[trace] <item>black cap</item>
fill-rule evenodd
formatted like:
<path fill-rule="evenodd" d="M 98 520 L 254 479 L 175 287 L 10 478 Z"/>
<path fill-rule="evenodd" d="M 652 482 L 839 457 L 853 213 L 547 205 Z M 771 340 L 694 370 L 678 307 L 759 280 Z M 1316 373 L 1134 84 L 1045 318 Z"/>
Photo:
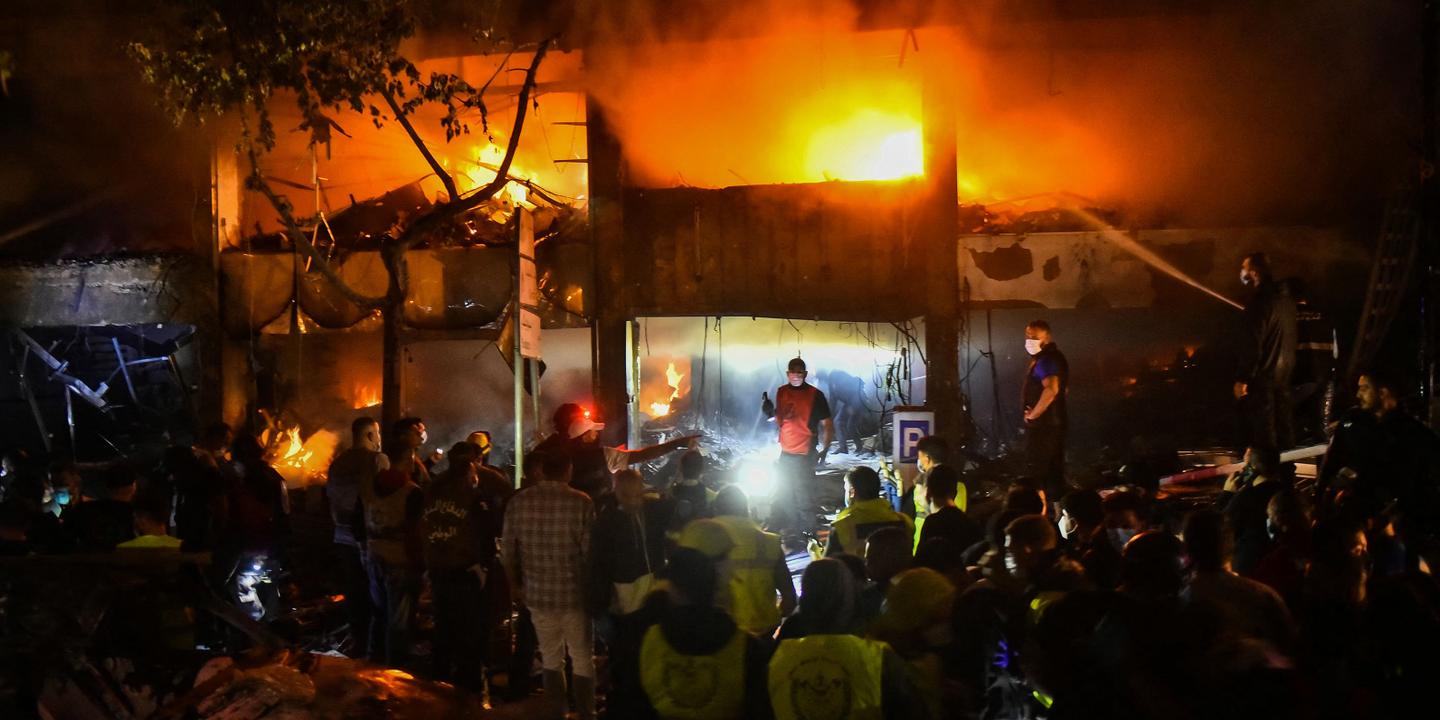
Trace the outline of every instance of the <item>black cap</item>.
<path fill-rule="evenodd" d="M 795 373 L 800 372 L 807 372 L 806 364 L 802 358 L 796 357 L 789 361 L 787 372 Z"/>

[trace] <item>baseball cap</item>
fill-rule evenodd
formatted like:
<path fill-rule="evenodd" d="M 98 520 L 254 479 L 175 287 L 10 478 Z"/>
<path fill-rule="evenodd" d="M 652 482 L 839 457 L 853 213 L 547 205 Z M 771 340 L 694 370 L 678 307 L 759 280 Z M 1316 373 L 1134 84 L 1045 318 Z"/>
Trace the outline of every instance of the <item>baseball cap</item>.
<path fill-rule="evenodd" d="M 598 423 L 587 417 L 581 417 L 574 420 L 569 428 L 568 435 L 570 439 L 578 438 L 592 430 L 600 430 L 605 427 L 604 423 Z"/>
<path fill-rule="evenodd" d="M 806 364 L 802 358 L 796 357 L 789 361 L 787 372 L 796 373 L 803 372 L 807 372 Z"/>

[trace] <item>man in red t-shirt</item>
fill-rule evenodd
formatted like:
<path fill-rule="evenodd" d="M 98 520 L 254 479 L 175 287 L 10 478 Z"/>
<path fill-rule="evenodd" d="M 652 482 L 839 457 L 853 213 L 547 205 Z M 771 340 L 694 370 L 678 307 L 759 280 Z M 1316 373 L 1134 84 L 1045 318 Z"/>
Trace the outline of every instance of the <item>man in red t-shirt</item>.
<path fill-rule="evenodd" d="M 834 438 L 834 427 L 828 402 L 823 392 L 805 382 L 808 374 L 805 362 L 797 357 L 788 362 L 787 385 L 778 388 L 773 403 L 767 395 L 762 395 L 762 411 L 778 425 L 781 452 L 778 470 L 779 484 L 772 507 L 772 525 L 779 527 L 793 527 L 800 530 L 809 529 L 814 523 L 814 509 L 810 492 L 816 464 L 823 461 Z M 817 452 L 816 439 L 821 428 L 825 434 Z"/>

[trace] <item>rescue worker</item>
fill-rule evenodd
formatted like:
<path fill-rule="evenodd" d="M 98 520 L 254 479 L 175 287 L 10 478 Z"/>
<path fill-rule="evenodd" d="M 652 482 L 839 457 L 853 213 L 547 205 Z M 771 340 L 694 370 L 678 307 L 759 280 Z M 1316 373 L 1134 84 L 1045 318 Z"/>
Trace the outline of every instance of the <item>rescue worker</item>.
<path fill-rule="evenodd" d="M 834 522 L 825 547 L 824 556 L 830 557 L 843 552 L 858 553 L 864 546 L 865 540 L 877 530 L 888 527 L 896 527 L 902 529 L 913 544 L 914 524 L 910 517 L 894 510 L 888 501 L 880 497 L 881 483 L 878 473 L 872 468 L 861 466 L 851 470 L 845 477 L 847 492 L 847 507 L 839 513 Z"/>
<path fill-rule="evenodd" d="M 940 436 L 929 435 L 920 439 L 915 445 L 917 473 L 912 486 L 903 493 L 900 510 L 918 521 L 925 517 L 929 512 L 925 499 L 925 489 L 931 471 L 937 466 L 949 463 L 950 455 L 949 443 Z M 967 510 L 967 493 L 964 483 L 959 483 L 955 504 L 962 512 Z"/>
<path fill-rule="evenodd" d="M 798 357 L 789 361 L 787 368 L 787 385 L 778 388 L 773 403 L 767 394 L 762 394 L 762 411 L 767 418 L 772 418 L 778 426 L 781 453 L 778 466 L 780 488 L 772 506 L 772 527 L 808 530 L 813 523 L 814 506 L 811 500 L 811 487 L 815 481 L 815 466 L 824 462 L 835 433 L 830 407 L 824 393 L 806 382 L 808 374 L 805 362 Z M 817 433 L 824 431 L 817 451 Z"/>
<path fill-rule="evenodd" d="M 1248 444 L 1268 453 L 1278 454 L 1293 446 L 1293 416 L 1290 385 L 1295 365 L 1298 342 L 1298 309 L 1288 284 L 1274 279 L 1265 253 L 1254 253 L 1241 260 L 1241 283 L 1255 292 L 1244 311 L 1244 331 L 1239 348 L 1241 359 L 1234 386 L 1234 397 L 1240 404 L 1247 431 Z"/>
<path fill-rule="evenodd" d="M 925 718 L 930 716 L 923 697 L 916 690 L 900 657 L 884 643 L 846 633 L 811 633 L 802 637 L 780 640 L 768 666 L 768 687 L 771 706 L 777 720 L 824 720 Z"/>
<path fill-rule="evenodd" d="M 1032 358 L 1026 371 L 1022 395 L 1022 404 L 1026 426 L 1026 457 L 1029 474 L 1042 482 L 1042 488 L 1048 497 L 1058 499 L 1068 491 L 1065 477 L 1064 458 L 1068 423 L 1067 400 L 1069 385 L 1068 361 L 1054 341 L 1049 324 L 1043 320 L 1032 320 L 1025 328 L 1025 350 Z"/>
<path fill-rule="evenodd" d="M 618 673 L 639 673 L 644 695 L 656 717 L 664 719 L 694 719 L 765 718 L 770 716 L 766 684 L 767 654 L 757 638 L 746 633 L 726 612 L 714 606 L 718 577 L 716 562 L 696 549 L 681 549 L 674 554 L 664 574 L 668 584 L 669 603 L 659 621 L 646 629 L 641 645 L 637 668 L 619 668 Z"/>
<path fill-rule="evenodd" d="M 938 572 L 927 568 L 913 568 L 898 574 L 892 581 L 882 613 L 866 631 L 867 637 L 885 642 L 906 662 L 910 673 L 933 716 L 940 716 L 944 678 L 943 656 L 954 639 L 953 606 L 957 591 L 953 584 Z"/>
<path fill-rule="evenodd" d="M 796 604 L 796 595 L 779 536 L 762 531 L 750 517 L 747 498 L 739 487 L 731 485 L 721 490 L 714 501 L 715 521 L 725 528 L 732 544 L 722 568 L 730 591 L 730 612 L 737 624 L 747 632 L 768 635 L 777 627 L 782 616 L 790 614 Z"/>

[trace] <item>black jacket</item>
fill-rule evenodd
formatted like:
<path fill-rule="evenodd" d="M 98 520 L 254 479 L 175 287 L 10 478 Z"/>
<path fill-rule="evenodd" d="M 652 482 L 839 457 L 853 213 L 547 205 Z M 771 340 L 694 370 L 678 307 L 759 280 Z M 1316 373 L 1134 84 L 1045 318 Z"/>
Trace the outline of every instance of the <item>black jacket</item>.
<path fill-rule="evenodd" d="M 1265 280 L 1246 308 L 1244 314 L 1245 332 L 1241 342 L 1237 380 L 1248 384 L 1281 387 L 1289 384 L 1294 370 L 1298 339 L 1298 317 L 1296 303 L 1286 284 L 1272 280 Z"/>

